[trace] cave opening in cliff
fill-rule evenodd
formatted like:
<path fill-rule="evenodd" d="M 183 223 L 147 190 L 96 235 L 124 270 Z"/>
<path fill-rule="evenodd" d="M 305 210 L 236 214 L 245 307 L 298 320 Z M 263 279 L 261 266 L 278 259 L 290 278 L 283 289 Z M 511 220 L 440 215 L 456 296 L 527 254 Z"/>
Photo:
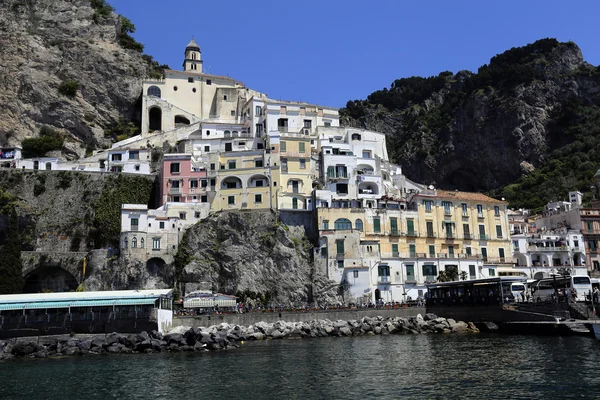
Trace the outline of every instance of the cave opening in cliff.
<path fill-rule="evenodd" d="M 76 279 L 72 274 L 60 267 L 41 267 L 26 275 L 25 280 L 24 293 L 60 292 L 69 292 L 77 289 L 78 283 Z"/>
<path fill-rule="evenodd" d="M 152 131 L 161 131 L 162 129 L 162 110 L 158 107 L 154 107 L 149 110 L 149 130 Z"/>

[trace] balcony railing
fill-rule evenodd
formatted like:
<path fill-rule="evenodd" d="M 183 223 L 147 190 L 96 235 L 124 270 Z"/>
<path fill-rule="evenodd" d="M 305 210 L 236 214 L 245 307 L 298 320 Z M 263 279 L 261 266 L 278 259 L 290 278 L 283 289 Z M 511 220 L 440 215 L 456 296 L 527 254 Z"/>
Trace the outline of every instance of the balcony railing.
<path fill-rule="evenodd" d="M 169 188 L 169 192 L 167 193 L 172 194 L 180 194 L 182 193 L 181 188 L 177 187 L 179 188 L 170 187 L 172 188 Z"/>
<path fill-rule="evenodd" d="M 390 232 L 390 236 L 401 236 L 401 232 L 400 231 L 396 229 L 392 229 Z"/>
<path fill-rule="evenodd" d="M 417 237 L 418 235 L 418 233 L 416 231 L 412 230 L 408 230 L 407 232 L 407 236 L 410 237 Z"/>
<path fill-rule="evenodd" d="M 472 239 L 472 235 L 469 233 L 465 233 L 464 232 L 463 237 L 466 240 L 470 240 Z"/>
<path fill-rule="evenodd" d="M 428 238 L 435 238 L 436 236 L 435 232 L 431 231 L 427 231 L 427 234 L 426 234 Z"/>
<path fill-rule="evenodd" d="M 378 283 L 387 284 L 387 283 L 391 283 L 391 279 L 390 276 L 378 276 Z"/>
<path fill-rule="evenodd" d="M 489 240 L 489 236 L 485 234 L 479 234 L 479 240 Z"/>
<path fill-rule="evenodd" d="M 446 233 L 445 238 L 448 239 L 456 239 L 457 237 L 458 236 L 453 233 Z"/>

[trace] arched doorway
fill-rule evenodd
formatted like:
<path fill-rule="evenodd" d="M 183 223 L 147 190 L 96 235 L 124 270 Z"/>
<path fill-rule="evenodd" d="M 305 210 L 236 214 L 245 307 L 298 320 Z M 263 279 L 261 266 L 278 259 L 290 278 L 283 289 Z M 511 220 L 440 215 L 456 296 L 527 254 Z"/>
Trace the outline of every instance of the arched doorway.
<path fill-rule="evenodd" d="M 146 264 L 147 270 L 150 276 L 157 276 L 161 275 L 162 270 L 163 270 L 166 263 L 163 259 L 158 257 L 154 257 L 154 258 L 149 259 Z"/>
<path fill-rule="evenodd" d="M 149 110 L 149 130 L 152 131 L 161 131 L 162 129 L 162 110 L 158 107 L 154 107 Z"/>
<path fill-rule="evenodd" d="M 375 292 L 375 300 L 376 302 L 380 300 L 381 298 L 381 293 L 380 289 L 376 289 Z"/>
<path fill-rule="evenodd" d="M 25 278 L 24 293 L 60 292 L 67 292 L 76 290 L 78 286 L 78 283 L 75 277 L 69 272 L 60 267 L 41 267 L 28 274 Z"/>

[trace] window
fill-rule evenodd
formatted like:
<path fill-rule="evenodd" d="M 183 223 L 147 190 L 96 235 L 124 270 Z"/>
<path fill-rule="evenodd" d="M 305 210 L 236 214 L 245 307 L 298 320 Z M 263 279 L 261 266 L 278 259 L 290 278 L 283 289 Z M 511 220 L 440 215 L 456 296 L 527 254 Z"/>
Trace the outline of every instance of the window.
<path fill-rule="evenodd" d="M 139 219 L 137 218 L 131 218 L 131 230 L 133 231 L 137 231 L 139 227 Z"/>
<path fill-rule="evenodd" d="M 171 163 L 170 166 L 170 173 L 173 174 L 178 174 L 180 171 L 180 164 L 178 163 Z"/>
<path fill-rule="evenodd" d="M 324 122 L 324 126 L 326 127 L 330 127 L 331 126 L 331 122 Z"/>
<path fill-rule="evenodd" d="M 201 186 L 202 188 L 206 188 L 208 185 L 208 181 L 205 179 L 203 179 L 199 182 L 201 182 Z"/>
<path fill-rule="evenodd" d="M 164 229 L 165 227 L 165 223 L 163 222 L 159 222 L 159 227 L 160 229 Z"/>
<path fill-rule="evenodd" d="M 184 212 L 180 212 L 179 215 L 179 219 L 181 220 L 185 220 L 186 218 L 186 213 Z"/>
<path fill-rule="evenodd" d="M 312 128 L 312 121 L 310 120 L 306 120 L 302 121 L 304 122 L 304 128 L 308 128 L 308 129 Z"/>
<path fill-rule="evenodd" d="M 153 238 L 153 250 L 160 250 L 160 238 Z"/>
<path fill-rule="evenodd" d="M 344 246 L 344 240 L 339 239 L 337 240 L 336 241 L 336 253 L 339 255 L 343 255 L 345 251 Z"/>
<path fill-rule="evenodd" d="M 192 77 L 188 77 L 188 83 L 193 83 L 194 82 L 194 78 Z"/>
<path fill-rule="evenodd" d="M 579 242 L 578 240 L 574 240 L 573 242 L 573 246 L 576 248 L 580 247 L 579 246 Z"/>
<path fill-rule="evenodd" d="M 194 213 L 194 218 L 197 219 L 199 219 L 201 217 L 201 213 L 197 211 Z"/>
<path fill-rule="evenodd" d="M 493 277 L 497 274 L 495 274 L 495 270 L 494 268 L 490 268 L 488 269 L 489 277 Z"/>
<path fill-rule="evenodd" d="M 505 255 L 504 248 L 499 248 L 499 257 L 502 261 L 505 257 Z"/>
<path fill-rule="evenodd" d="M 295 198 L 295 196 L 292 200 L 292 209 L 298 209 L 299 207 L 299 205 L 298 198 Z"/>
<path fill-rule="evenodd" d="M 305 142 L 299 142 L 299 153 L 305 153 Z"/>
<path fill-rule="evenodd" d="M 122 159 L 122 154 L 112 154 L 111 157 L 112 161 L 121 161 Z"/>
<path fill-rule="evenodd" d="M 468 207 L 466 203 L 462 203 L 461 205 L 462 211 L 462 216 L 464 216 L 464 217 L 468 216 Z"/>
<path fill-rule="evenodd" d="M 323 228 L 324 230 L 328 230 L 329 228 L 329 221 L 327 220 L 323 220 L 322 225 L 323 223 Z"/>
<path fill-rule="evenodd" d="M 483 261 L 487 261 L 487 248 L 483 247 L 482 246 L 481 250 L 482 258 L 485 260 Z"/>
<path fill-rule="evenodd" d="M 391 233 L 394 234 L 398 234 L 398 222 L 396 217 L 391 217 L 390 220 L 390 225 Z"/>
<path fill-rule="evenodd" d="M 339 218 L 341 219 L 337 219 L 334 224 L 334 229 L 339 230 L 351 230 L 352 228 L 352 226 L 351 221 L 345 218 Z"/>
<path fill-rule="evenodd" d="M 256 126 L 255 127 L 257 136 L 261 135 L 263 132 L 263 128 L 262 124 L 256 124 Z"/>
<path fill-rule="evenodd" d="M 212 83 L 213 82 L 209 79 L 207 79 L 206 82 L 207 85 L 211 85 Z"/>
<path fill-rule="evenodd" d="M 476 279 L 476 266 L 474 265 L 469 265 L 469 275 L 470 279 Z"/>
<path fill-rule="evenodd" d="M 144 238 L 141 238 L 140 241 L 140 246 L 142 249 L 145 248 L 145 242 Z"/>
<path fill-rule="evenodd" d="M 414 221 L 413 219 L 407 219 L 407 235 L 410 236 L 415 236 Z"/>
<path fill-rule="evenodd" d="M 280 144 L 280 150 L 281 152 L 285 152 L 287 151 L 286 148 L 286 141 L 281 141 Z"/>
<path fill-rule="evenodd" d="M 587 221 L 587 228 L 588 232 L 592 232 L 593 230 L 593 222 L 591 221 Z"/>
<path fill-rule="evenodd" d="M 278 119 L 278 130 L 281 132 L 287 132 L 288 124 L 288 119 L 286 118 L 282 118 Z"/>
<path fill-rule="evenodd" d="M 178 180 L 174 180 L 172 181 L 171 182 L 172 188 L 179 188 L 180 186 L 180 181 Z"/>
<path fill-rule="evenodd" d="M 428 279 L 434 279 L 437 274 L 437 269 L 436 265 L 428 264 L 426 264 L 422 266 L 423 275 Z"/>
<path fill-rule="evenodd" d="M 235 203 L 235 196 L 228 196 L 228 205 L 234 205 Z"/>
<path fill-rule="evenodd" d="M 206 132 L 206 136 L 210 136 L 210 130 L 207 130 Z"/>
<path fill-rule="evenodd" d="M 336 183 L 336 190 L 337 194 L 348 194 L 348 184 L 342 184 L 338 183 L 337 185 Z"/>
<path fill-rule="evenodd" d="M 140 165 L 138 164 L 134 166 L 134 170 L 136 171 L 140 171 Z"/>
<path fill-rule="evenodd" d="M 342 260 L 338 260 L 338 264 L 337 262 L 338 268 L 343 269 L 344 267 L 344 261 Z"/>
<path fill-rule="evenodd" d="M 126 249 L 127 249 L 128 245 L 128 240 L 129 239 L 125 238 L 123 244 L 123 248 Z"/>
<path fill-rule="evenodd" d="M 281 171 L 283 172 L 287 172 L 288 170 L 288 168 L 287 159 L 283 158 L 281 160 L 280 158 L 281 166 Z"/>
<path fill-rule="evenodd" d="M 379 217 L 375 217 L 373 218 L 374 232 L 376 233 L 380 233 L 381 231 L 380 223 L 380 219 Z"/>
<path fill-rule="evenodd" d="M 262 107 L 260 106 L 255 106 L 255 116 L 261 116 L 262 114 Z"/>
<path fill-rule="evenodd" d="M 192 92 L 195 93 L 196 93 L 197 89 L 196 91 L 196 88 L 192 88 Z"/>
<path fill-rule="evenodd" d="M 431 212 L 432 210 L 433 201 L 428 200 L 424 200 L 425 211 L 427 212 Z"/>
<path fill-rule="evenodd" d="M 178 89 L 177 85 L 176 87 L 175 85 L 173 88 L 174 91 L 177 91 Z"/>
<path fill-rule="evenodd" d="M 435 258 L 435 245 L 429 245 L 429 256 L 433 258 L 434 256 Z"/>
<path fill-rule="evenodd" d="M 501 238 L 503 237 L 502 230 L 502 226 L 500 225 L 496 225 L 496 234 L 497 238 Z"/>
<path fill-rule="evenodd" d="M 371 157 L 371 151 L 369 150 L 363 150 L 362 153 L 362 158 L 366 159 L 370 159 Z"/>
<path fill-rule="evenodd" d="M 152 96 L 160 98 L 161 96 L 161 89 L 156 86 L 150 86 L 147 92 L 148 96 Z"/>
<path fill-rule="evenodd" d="M 398 245 L 399 244 L 392 244 L 392 257 L 397 257 L 399 256 Z"/>
<path fill-rule="evenodd" d="M 216 164 L 215 163 L 211 163 L 210 166 L 210 170 L 213 171 L 215 170 L 216 166 Z"/>
<path fill-rule="evenodd" d="M 228 100 L 228 96 L 226 95 L 224 95 L 223 98 L 224 101 L 227 101 Z"/>
<path fill-rule="evenodd" d="M 139 159 L 139 151 L 130 151 L 129 154 L 129 159 L 132 160 L 132 159 L 135 160 Z"/>
<path fill-rule="evenodd" d="M 300 167 L 298 168 L 302 169 L 306 169 L 306 160 L 304 159 L 300 159 L 299 161 Z"/>
<path fill-rule="evenodd" d="M 416 245 L 414 244 L 409 244 L 409 249 L 410 257 L 416 257 Z"/>
<path fill-rule="evenodd" d="M 480 240 L 486 240 L 487 238 L 486 239 L 485 225 L 479 225 L 479 232 Z"/>
<path fill-rule="evenodd" d="M 255 200 L 254 198 L 255 203 L 262 203 L 262 194 L 255 194 Z"/>
<path fill-rule="evenodd" d="M 235 116 L 236 115 L 236 111 L 235 110 L 231 110 L 231 116 Z"/>
<path fill-rule="evenodd" d="M 470 229 L 469 224 L 463 224 L 463 229 L 464 239 L 470 239 Z"/>
<path fill-rule="evenodd" d="M 354 278 L 358 278 L 359 276 L 359 272 L 358 270 L 354 270 L 353 272 L 353 276 Z"/>
<path fill-rule="evenodd" d="M 228 164 L 228 169 L 236 169 L 236 162 L 234 159 L 233 161 L 229 161 Z"/>
<path fill-rule="evenodd" d="M 448 248 L 448 255 L 452 257 L 454 256 L 454 247 L 453 245 L 449 245 Z"/>
<path fill-rule="evenodd" d="M 405 267 L 406 271 L 406 275 L 407 281 L 415 281 L 414 266 L 413 264 L 407 264 Z"/>
<path fill-rule="evenodd" d="M 478 218 L 483 218 L 483 206 L 481 205 L 477 205 L 477 210 Z"/>
<path fill-rule="evenodd" d="M 451 211 L 452 203 L 450 202 L 444 201 L 443 200 L 442 205 L 444 209 L 444 214 L 448 216 L 448 215 L 452 215 Z"/>
<path fill-rule="evenodd" d="M 193 179 L 195 180 L 190 180 L 190 188 L 194 189 L 197 188 L 198 188 L 198 180 L 197 180 Z"/>
<path fill-rule="evenodd" d="M 426 221 L 427 237 L 435 237 L 435 234 L 433 226 L 433 221 Z"/>
<path fill-rule="evenodd" d="M 357 219 L 355 222 L 355 227 L 357 230 L 362 232 L 363 230 L 363 221 L 361 219 Z"/>
<path fill-rule="evenodd" d="M 255 183 L 255 187 L 263 187 L 263 180 L 256 180 Z"/>
<path fill-rule="evenodd" d="M 471 247 L 466 247 L 465 250 L 466 248 L 466 253 L 469 257 L 470 256 L 472 255 L 472 251 Z"/>
<path fill-rule="evenodd" d="M 201 195 L 201 201 L 202 203 L 206 203 L 207 201 L 207 195 L 203 195 L 202 197 Z"/>
<path fill-rule="evenodd" d="M 263 160 L 255 160 L 255 167 L 258 168 L 263 167 Z"/>
<path fill-rule="evenodd" d="M 210 146 L 206 145 L 208 146 L 204 146 L 204 150 L 205 152 L 209 152 L 210 150 Z"/>
<path fill-rule="evenodd" d="M 378 266 L 378 276 L 383 277 L 381 276 L 386 277 L 390 275 L 390 270 L 388 265 L 383 264 Z"/>
<path fill-rule="evenodd" d="M 498 217 L 499 215 L 500 217 L 500 207 L 498 206 L 494 206 L 494 215 Z"/>

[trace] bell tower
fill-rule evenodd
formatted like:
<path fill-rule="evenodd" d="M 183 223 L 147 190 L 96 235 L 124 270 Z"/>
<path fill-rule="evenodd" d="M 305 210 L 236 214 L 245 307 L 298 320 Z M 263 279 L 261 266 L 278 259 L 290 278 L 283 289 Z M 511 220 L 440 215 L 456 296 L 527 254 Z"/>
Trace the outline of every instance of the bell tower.
<path fill-rule="evenodd" d="M 183 65 L 184 72 L 186 71 L 202 73 L 202 62 L 200 49 L 193 37 L 186 47 L 185 52 L 185 59 Z"/>

